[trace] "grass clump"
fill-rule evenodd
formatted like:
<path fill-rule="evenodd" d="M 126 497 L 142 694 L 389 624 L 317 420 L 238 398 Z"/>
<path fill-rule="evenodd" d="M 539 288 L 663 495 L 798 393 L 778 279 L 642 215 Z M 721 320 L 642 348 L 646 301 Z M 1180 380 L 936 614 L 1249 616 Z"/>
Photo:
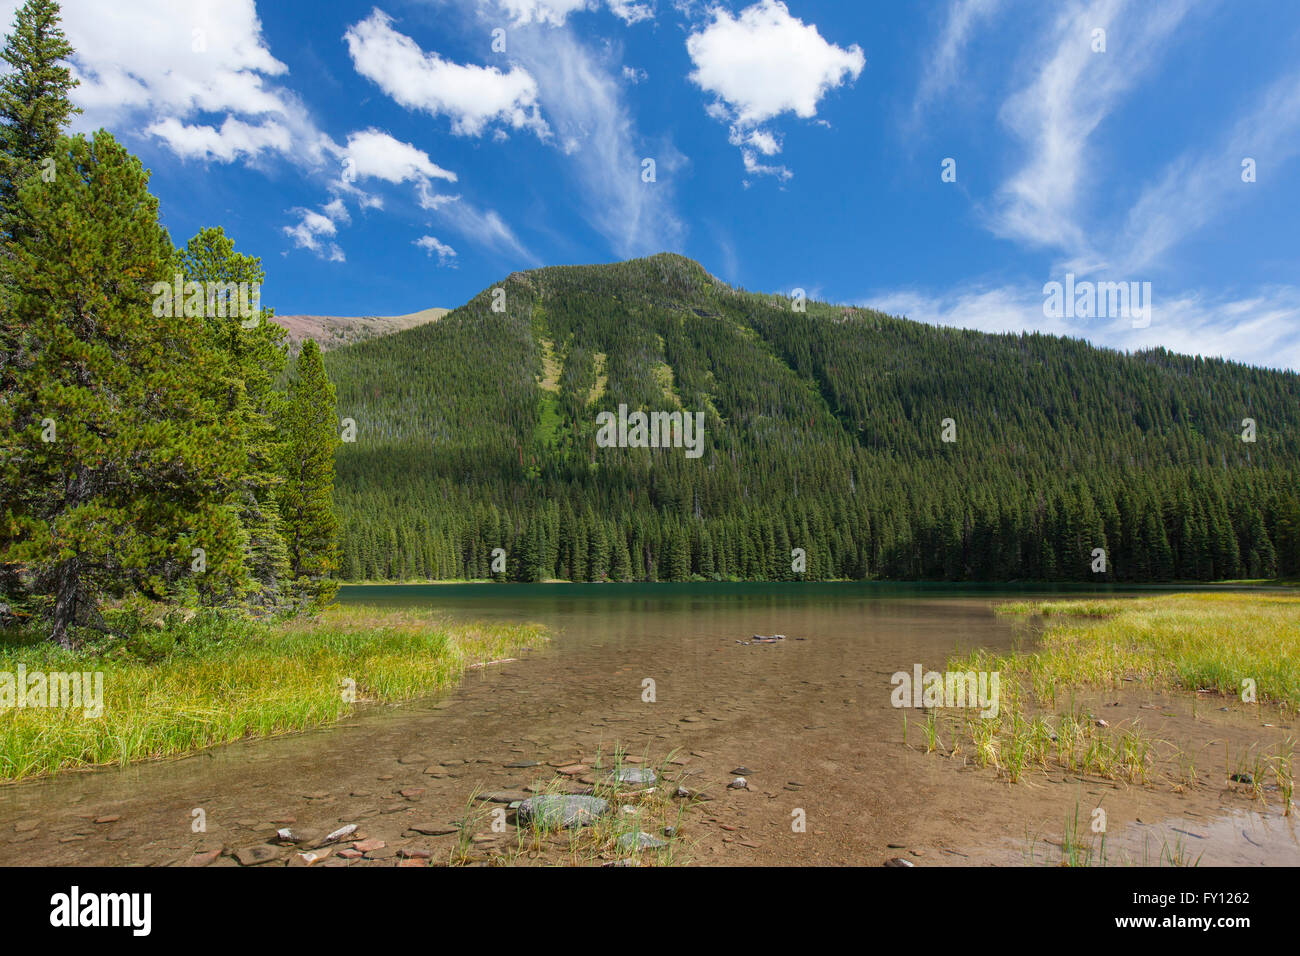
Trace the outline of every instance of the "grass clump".
<path fill-rule="evenodd" d="M 267 623 L 205 611 L 183 622 L 173 615 L 154 627 L 68 652 L 28 632 L 4 635 L 0 642 L 0 674 L 47 672 L 102 672 L 103 711 L 97 718 L 71 707 L 0 708 L 0 781 L 11 781 L 69 770 L 175 756 L 249 737 L 272 736 L 329 724 L 351 714 L 358 703 L 400 701 L 451 688 L 472 663 L 502 658 L 545 639 L 540 625 L 450 624 L 423 612 L 335 606 L 309 618 Z"/>
<path fill-rule="evenodd" d="M 1208 593 L 1111 600 L 1013 603 L 998 607 L 998 613 L 1051 618 L 1036 654 L 1000 658 L 998 663 L 1008 670 L 1028 678 L 1039 698 L 1053 699 L 1058 687 L 1116 688 L 1126 681 L 1139 681 L 1149 686 L 1213 692 L 1240 698 L 1246 680 L 1254 681 L 1256 700 L 1300 710 L 1300 597 L 1285 595 L 1249 595 L 1237 593 Z"/>

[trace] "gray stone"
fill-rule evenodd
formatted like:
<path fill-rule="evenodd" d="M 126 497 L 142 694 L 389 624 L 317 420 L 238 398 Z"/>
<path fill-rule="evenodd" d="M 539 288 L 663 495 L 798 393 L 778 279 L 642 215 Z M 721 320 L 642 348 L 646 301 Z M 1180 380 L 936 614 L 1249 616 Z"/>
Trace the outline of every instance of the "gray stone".
<path fill-rule="evenodd" d="M 521 826 L 526 825 L 547 829 L 570 828 L 584 825 L 609 811 L 609 804 L 603 799 L 591 796 L 578 795 L 543 794 L 525 799 L 518 808 L 518 821 Z"/>
<path fill-rule="evenodd" d="M 652 768 L 630 767 L 611 771 L 606 777 L 606 781 L 609 785 L 636 788 L 653 787 L 657 781 L 657 774 Z"/>
<path fill-rule="evenodd" d="M 667 846 L 666 842 L 642 831 L 635 831 L 622 834 L 617 841 L 618 848 L 623 851 L 638 852 L 644 849 L 660 849 Z"/>

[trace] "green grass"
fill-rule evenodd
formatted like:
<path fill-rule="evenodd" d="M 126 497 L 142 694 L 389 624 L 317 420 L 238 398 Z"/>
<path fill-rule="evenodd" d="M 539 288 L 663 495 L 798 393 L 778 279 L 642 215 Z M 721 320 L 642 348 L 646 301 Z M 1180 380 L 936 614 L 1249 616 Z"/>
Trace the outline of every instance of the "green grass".
<path fill-rule="evenodd" d="M 203 613 L 185 625 L 172 618 L 162 630 L 144 629 L 130 638 L 108 641 L 73 652 L 42 643 L 35 634 L 5 635 L 0 642 L 0 672 L 15 673 L 20 664 L 32 671 L 103 671 L 104 714 L 94 719 L 73 708 L 8 708 L 0 711 L 0 781 L 11 781 L 75 769 L 176 756 L 245 738 L 285 734 L 332 723 L 352 713 L 358 703 L 400 701 L 450 688 L 472 663 L 503 658 L 546 638 L 539 625 L 450 625 L 422 612 L 333 607 L 314 617 L 270 625 Z M 346 698 L 350 682 L 355 682 L 354 701 Z"/>

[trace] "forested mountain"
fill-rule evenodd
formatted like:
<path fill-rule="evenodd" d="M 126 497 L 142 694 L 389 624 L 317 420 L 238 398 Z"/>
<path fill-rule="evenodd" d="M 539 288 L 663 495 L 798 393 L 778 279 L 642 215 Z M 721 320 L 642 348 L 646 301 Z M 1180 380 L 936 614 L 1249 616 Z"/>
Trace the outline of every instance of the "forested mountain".
<path fill-rule="evenodd" d="M 344 579 L 471 578 L 622 580 L 885 578 L 889 579 L 1149 581 L 1295 576 L 1300 566 L 1300 376 L 1154 350 L 1128 355 L 1046 335 L 995 335 L 929 326 L 867 310 L 760 295 L 731 288 L 683 256 L 665 254 L 618 264 L 547 268 L 516 274 L 435 322 L 325 354 L 341 417 L 355 420 L 355 441 L 341 444 L 336 464 Z M 599 447 L 597 414 L 635 409 L 704 413 L 704 454 L 692 459 L 680 448 Z M 494 548 L 505 550 L 506 571 L 492 574 Z M 1256 421 L 1255 441 L 1242 440 L 1247 418 Z M 794 549 L 806 551 L 806 570 L 798 570 Z"/>

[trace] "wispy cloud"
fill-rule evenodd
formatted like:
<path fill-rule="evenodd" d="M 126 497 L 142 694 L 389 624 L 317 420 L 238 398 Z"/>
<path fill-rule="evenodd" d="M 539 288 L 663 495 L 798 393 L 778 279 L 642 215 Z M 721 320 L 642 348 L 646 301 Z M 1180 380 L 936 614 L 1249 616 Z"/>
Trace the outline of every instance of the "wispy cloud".
<path fill-rule="evenodd" d="M 1279 79 L 1254 99 L 1258 105 L 1233 125 L 1214 148 L 1197 153 L 1188 152 L 1170 164 L 1157 182 L 1145 189 L 1129 213 L 1115 255 L 1117 269 L 1128 274 L 1156 266 L 1168 250 L 1218 217 L 1234 200 L 1241 201 L 1253 189 L 1267 189 L 1286 162 L 1300 155 L 1300 72 L 1294 72 Z M 1256 175 L 1266 182 L 1244 183 L 1241 164 L 1247 157 L 1256 163 Z"/>
<path fill-rule="evenodd" d="M 583 215 L 621 257 L 680 248 L 685 229 L 673 208 L 675 192 L 671 176 L 683 167 L 685 159 L 667 139 L 652 143 L 642 142 L 625 99 L 622 65 L 613 50 L 582 41 L 572 27 L 519 29 L 512 34 L 511 50 L 537 79 L 540 102 L 577 183 L 569 192 Z M 654 182 L 643 181 L 643 160 L 654 160 Z"/>
<path fill-rule="evenodd" d="M 1272 285 L 1247 294 L 1183 292 L 1167 298 L 1154 294 L 1150 326 L 1135 329 L 1131 320 L 1117 319 L 1074 320 L 1044 316 L 1042 289 L 1028 283 L 1021 285 L 965 285 L 938 294 L 914 289 L 887 290 L 861 299 L 859 304 L 930 324 L 994 332 L 1036 332 L 1082 338 L 1099 345 L 1128 351 L 1163 346 L 1178 353 L 1225 358 L 1261 367 L 1300 370 L 1300 286 Z"/>
<path fill-rule="evenodd" d="M 923 60 L 925 67 L 914 98 L 908 128 L 910 132 L 916 132 L 926 109 L 956 86 L 962 71 L 964 54 L 975 30 L 994 16 L 1004 4 L 1004 0 L 951 0 L 943 27 L 933 48 Z"/>
<path fill-rule="evenodd" d="M 1121 100 L 1159 60 L 1158 52 L 1188 11 L 1189 0 L 1132 3 L 1127 0 L 1097 0 L 1085 6 L 1073 5 L 1059 16 L 1048 40 L 1052 55 L 1027 84 L 1010 97 L 1001 109 L 1001 120 L 1028 150 L 1028 161 L 999 189 L 989 227 L 998 235 L 1065 252 L 1081 267 L 1097 256 L 1085 225 L 1079 221 L 1078 202 L 1087 171 L 1088 144 L 1091 136 Z M 1122 22 L 1123 42 L 1109 42 L 1105 52 L 1094 52 L 1092 38 L 1094 29 L 1118 31 Z"/>

